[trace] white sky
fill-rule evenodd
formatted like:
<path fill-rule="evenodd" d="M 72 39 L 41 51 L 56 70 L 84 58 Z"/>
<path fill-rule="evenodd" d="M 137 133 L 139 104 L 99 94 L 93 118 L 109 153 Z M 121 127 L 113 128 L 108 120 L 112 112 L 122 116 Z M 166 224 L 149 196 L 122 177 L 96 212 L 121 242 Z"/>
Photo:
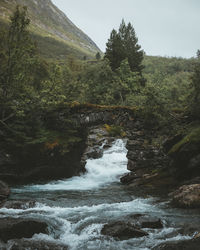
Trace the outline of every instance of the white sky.
<path fill-rule="evenodd" d="M 118 29 L 123 17 L 126 23 L 131 22 L 136 32 L 140 44 L 145 52 L 149 55 L 192 57 L 196 55 L 197 49 L 200 49 L 200 30 L 199 26 L 200 22 L 200 0 L 52 0 L 55 5 L 66 14 L 69 19 L 92 39 L 103 52 L 105 51 L 105 45 L 113 28 Z"/>

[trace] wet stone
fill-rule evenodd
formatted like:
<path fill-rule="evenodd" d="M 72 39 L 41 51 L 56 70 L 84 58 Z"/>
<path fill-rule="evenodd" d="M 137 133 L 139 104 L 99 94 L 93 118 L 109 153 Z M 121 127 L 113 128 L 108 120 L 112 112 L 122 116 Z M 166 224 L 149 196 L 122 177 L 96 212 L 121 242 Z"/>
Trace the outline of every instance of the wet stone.
<path fill-rule="evenodd" d="M 119 222 L 114 222 L 104 225 L 104 226 L 101 231 L 101 234 L 110 236 L 116 238 L 120 240 L 126 240 L 132 238 L 136 238 L 146 236 L 148 235 L 148 233 L 140 229 L 134 225 L 128 222 L 124 222 L 118 221 Z"/>

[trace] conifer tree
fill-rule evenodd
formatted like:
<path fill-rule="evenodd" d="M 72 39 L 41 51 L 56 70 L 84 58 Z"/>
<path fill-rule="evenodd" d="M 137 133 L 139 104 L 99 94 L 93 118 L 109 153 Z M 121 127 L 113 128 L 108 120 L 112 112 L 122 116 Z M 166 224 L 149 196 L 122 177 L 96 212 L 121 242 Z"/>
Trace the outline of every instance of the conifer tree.
<path fill-rule="evenodd" d="M 99 52 L 97 52 L 96 55 L 96 59 L 99 60 L 101 59 L 101 56 Z"/>
<path fill-rule="evenodd" d="M 118 68 L 119 68 L 122 61 L 127 58 L 128 60 L 131 71 L 141 73 L 143 67 L 142 66 L 143 55 L 144 53 L 139 44 L 138 46 L 138 39 L 136 36 L 135 31 L 131 23 L 125 24 L 124 20 L 121 21 L 118 33 L 117 31 L 113 29 L 111 33 L 110 37 L 106 45 L 107 46 L 105 54 L 105 58 L 106 58 L 110 61 L 110 65 L 113 71 L 114 71 Z"/>

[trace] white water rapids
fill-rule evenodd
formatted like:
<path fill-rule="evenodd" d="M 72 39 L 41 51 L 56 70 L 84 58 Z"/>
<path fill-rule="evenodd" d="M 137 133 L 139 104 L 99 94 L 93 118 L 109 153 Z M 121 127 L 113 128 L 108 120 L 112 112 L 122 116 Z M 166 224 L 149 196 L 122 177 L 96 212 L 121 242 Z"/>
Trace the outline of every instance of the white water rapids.
<path fill-rule="evenodd" d="M 117 140 L 110 149 L 106 150 L 102 158 L 88 160 L 86 167 L 87 172 L 80 176 L 69 179 L 52 182 L 46 184 L 34 185 L 29 185 L 12 189 L 12 194 L 11 199 L 32 199 L 37 201 L 36 206 L 32 208 L 22 209 L 8 209 L 4 208 L 0 209 L 0 217 L 6 217 L 39 219 L 48 223 L 49 227 L 49 234 L 35 234 L 32 238 L 42 241 L 54 242 L 69 246 L 70 250 L 107 250 L 125 249 L 144 250 L 150 249 L 161 242 L 172 240 L 189 239 L 189 236 L 184 236 L 179 234 L 177 228 L 173 226 L 173 223 L 167 222 L 167 218 L 173 216 L 180 219 L 186 215 L 176 215 L 177 211 L 165 208 L 166 204 L 161 204 L 155 205 L 155 199 L 151 198 L 136 198 L 133 193 L 133 190 L 129 190 L 119 182 L 119 177 L 127 172 L 127 164 L 125 142 L 121 140 Z M 140 213 L 153 216 L 157 218 L 162 218 L 165 222 L 165 227 L 160 230 L 145 229 L 150 235 L 145 237 L 120 241 L 114 239 L 100 234 L 101 229 L 105 223 L 119 220 L 130 221 L 129 215 Z"/>
<path fill-rule="evenodd" d="M 20 188 L 19 190 L 15 189 L 14 191 L 18 192 L 31 191 L 31 192 L 41 190 L 41 191 L 56 190 L 92 190 L 116 181 L 119 181 L 119 176 L 120 176 L 127 172 L 126 168 L 127 162 L 126 153 L 126 149 L 123 140 L 117 140 L 113 146 L 105 152 L 102 158 L 94 160 L 95 159 L 88 159 L 86 167 L 86 172 L 84 175 L 65 180 L 53 182 L 43 185 L 36 185 L 26 186 L 21 190 Z"/>

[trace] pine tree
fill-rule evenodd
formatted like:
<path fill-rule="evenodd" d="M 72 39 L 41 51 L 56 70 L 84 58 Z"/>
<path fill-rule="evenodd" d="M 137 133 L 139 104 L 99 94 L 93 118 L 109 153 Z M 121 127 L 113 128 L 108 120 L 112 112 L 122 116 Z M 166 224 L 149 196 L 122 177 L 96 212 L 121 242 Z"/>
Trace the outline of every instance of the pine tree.
<path fill-rule="evenodd" d="M 138 39 L 136 36 L 135 31 L 131 23 L 125 24 L 124 20 L 123 19 L 121 24 L 120 25 L 118 33 L 117 31 L 113 29 L 111 33 L 110 37 L 106 45 L 107 46 L 105 54 L 105 58 L 106 58 L 110 61 L 110 65 L 113 71 L 114 71 L 118 68 L 119 68 L 122 61 L 127 58 L 128 60 L 131 71 L 141 73 L 143 67 L 142 66 L 143 54 L 145 53 L 141 50 L 141 46 L 138 43 Z"/>
<path fill-rule="evenodd" d="M 97 60 L 100 60 L 101 58 L 101 56 L 99 52 L 97 52 L 95 57 L 96 57 Z"/>

